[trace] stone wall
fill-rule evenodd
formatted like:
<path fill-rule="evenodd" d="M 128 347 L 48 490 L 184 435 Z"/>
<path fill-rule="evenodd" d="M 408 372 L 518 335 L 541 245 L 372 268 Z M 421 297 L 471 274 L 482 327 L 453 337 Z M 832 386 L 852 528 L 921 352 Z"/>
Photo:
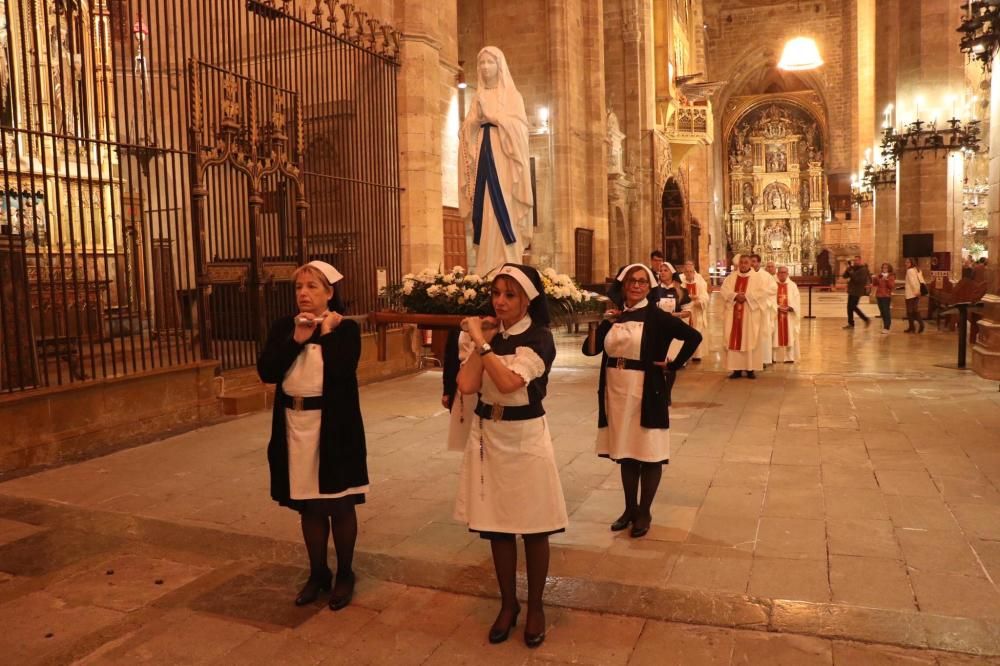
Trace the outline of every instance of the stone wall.
<path fill-rule="evenodd" d="M 803 73 L 801 78 L 814 85 L 824 102 L 829 129 L 826 165 L 828 173 L 849 173 L 855 165 L 856 107 L 856 50 L 854 43 L 855 0 L 819 0 L 807 2 L 770 2 L 763 6 L 755 0 L 704 0 L 704 21 L 707 26 L 707 51 L 708 79 L 731 83 L 722 91 L 716 119 L 722 121 L 725 101 L 733 94 L 740 94 L 739 88 L 768 64 L 777 65 L 785 41 L 793 37 L 803 35 L 816 39 L 825 64 L 816 71 Z"/>
<path fill-rule="evenodd" d="M 455 1 L 425 2 L 411 2 L 397 0 L 395 4 L 395 24 L 403 33 L 401 60 L 402 64 L 399 74 L 399 132 L 401 185 L 404 189 L 401 201 L 403 272 L 438 266 L 443 258 L 443 196 L 448 190 L 444 186 L 442 140 L 458 70 L 457 32 L 457 5 Z"/>
<path fill-rule="evenodd" d="M 221 414 L 214 381 L 217 362 L 200 362 L 187 365 L 151 371 L 136 375 L 0 396 L 0 423 L 4 423 L 4 435 L 0 440 L 0 473 L 101 453 L 131 440 L 142 440 L 173 431 L 188 429 L 216 418 Z"/>

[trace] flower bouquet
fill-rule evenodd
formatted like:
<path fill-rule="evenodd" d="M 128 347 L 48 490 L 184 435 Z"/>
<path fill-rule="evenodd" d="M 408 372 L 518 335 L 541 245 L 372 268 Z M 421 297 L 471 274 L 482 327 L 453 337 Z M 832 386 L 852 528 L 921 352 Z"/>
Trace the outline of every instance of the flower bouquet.
<path fill-rule="evenodd" d="M 490 283 L 477 275 L 469 273 L 462 266 L 456 266 L 447 272 L 436 272 L 431 269 L 426 269 L 416 274 L 405 274 L 401 284 L 389 286 L 384 293 L 393 309 L 423 314 L 469 315 L 482 313 L 487 309 L 490 298 Z"/>
<path fill-rule="evenodd" d="M 546 268 L 540 272 L 553 321 L 562 324 L 568 324 L 577 322 L 579 317 L 590 314 L 603 313 L 609 305 L 608 299 L 595 293 L 584 290 L 568 275 L 557 273 L 553 268 Z"/>
<path fill-rule="evenodd" d="M 397 311 L 431 315 L 465 315 L 480 314 L 488 310 L 490 299 L 490 282 L 460 266 L 455 266 L 450 271 L 442 272 L 426 269 L 418 273 L 404 275 L 401 284 L 388 286 L 383 295 L 387 298 L 390 308 Z M 605 312 L 608 306 L 607 299 L 594 293 L 583 290 L 568 275 L 558 273 L 551 268 L 545 268 L 540 273 L 553 322 L 557 324 L 568 324 L 576 322 L 581 315 Z"/>

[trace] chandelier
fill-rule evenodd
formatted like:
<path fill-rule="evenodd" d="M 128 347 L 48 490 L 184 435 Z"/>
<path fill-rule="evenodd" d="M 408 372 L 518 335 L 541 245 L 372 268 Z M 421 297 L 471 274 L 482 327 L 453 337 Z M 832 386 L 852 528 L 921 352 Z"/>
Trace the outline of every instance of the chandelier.
<path fill-rule="evenodd" d="M 867 187 L 873 190 L 895 187 L 896 181 L 897 161 L 893 158 L 889 160 L 884 160 L 878 159 L 874 162 L 866 162 L 863 168 L 862 175 L 862 180 Z"/>
<path fill-rule="evenodd" d="M 989 71 L 995 54 L 1000 46 L 1000 0 L 970 0 L 965 4 L 967 15 L 963 17 L 961 26 L 956 30 L 962 35 L 960 42 L 960 49 L 970 61 L 979 61 L 984 71 Z"/>
<path fill-rule="evenodd" d="M 863 178 L 859 179 L 856 173 L 851 175 L 851 197 L 852 205 L 860 207 L 871 205 L 874 197 L 874 192 L 871 186 Z"/>
<path fill-rule="evenodd" d="M 815 69 L 824 64 L 815 41 L 811 38 L 805 37 L 796 37 L 788 41 L 785 45 L 778 66 L 781 70 L 792 71 L 801 71 Z"/>
<path fill-rule="evenodd" d="M 943 157 L 955 152 L 971 155 L 979 152 L 981 137 L 981 121 L 972 117 L 964 121 L 958 117 L 953 106 L 953 116 L 939 128 L 937 115 L 932 113 L 932 119 L 928 121 L 920 118 L 920 107 L 918 103 L 916 114 L 910 122 L 902 123 L 899 131 L 887 120 L 891 111 L 887 108 L 881 143 L 881 154 L 894 166 L 905 152 L 914 152 L 917 159 L 922 159 L 929 150 L 937 157 L 941 153 Z"/>

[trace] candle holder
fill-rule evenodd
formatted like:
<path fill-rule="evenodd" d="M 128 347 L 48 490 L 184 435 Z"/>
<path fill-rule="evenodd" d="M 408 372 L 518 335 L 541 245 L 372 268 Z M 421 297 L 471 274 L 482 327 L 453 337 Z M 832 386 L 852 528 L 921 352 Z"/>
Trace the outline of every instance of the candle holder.
<path fill-rule="evenodd" d="M 929 123 L 918 118 L 905 125 L 899 133 L 892 127 L 886 127 L 883 132 L 881 147 L 883 156 L 895 164 L 907 152 L 914 152 L 917 159 L 923 159 L 927 152 L 933 152 L 936 158 L 939 154 L 946 156 L 953 152 L 972 154 L 978 153 L 981 146 L 981 121 L 977 120 L 964 121 L 955 117 L 946 121 L 947 128 L 939 129 L 935 120 Z"/>
<path fill-rule="evenodd" d="M 990 72 L 992 61 L 1000 45 L 1000 0 L 971 0 L 962 4 L 967 10 L 957 31 L 962 35 L 959 44 L 960 49 L 970 61 L 979 61 L 984 71 Z"/>

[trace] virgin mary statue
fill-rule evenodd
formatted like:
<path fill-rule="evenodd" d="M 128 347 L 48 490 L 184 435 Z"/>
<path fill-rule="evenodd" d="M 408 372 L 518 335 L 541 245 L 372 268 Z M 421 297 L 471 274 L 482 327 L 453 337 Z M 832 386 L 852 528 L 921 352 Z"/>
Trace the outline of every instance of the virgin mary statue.
<path fill-rule="evenodd" d="M 460 137 L 460 212 L 464 218 L 471 218 L 474 244 L 476 248 L 476 272 L 482 276 L 505 263 L 522 263 L 525 249 L 531 246 L 532 230 L 532 196 L 528 143 L 528 126 L 523 99 L 513 83 L 504 54 L 495 47 L 487 46 L 480 51 L 477 58 L 478 88 L 462 126 Z"/>

